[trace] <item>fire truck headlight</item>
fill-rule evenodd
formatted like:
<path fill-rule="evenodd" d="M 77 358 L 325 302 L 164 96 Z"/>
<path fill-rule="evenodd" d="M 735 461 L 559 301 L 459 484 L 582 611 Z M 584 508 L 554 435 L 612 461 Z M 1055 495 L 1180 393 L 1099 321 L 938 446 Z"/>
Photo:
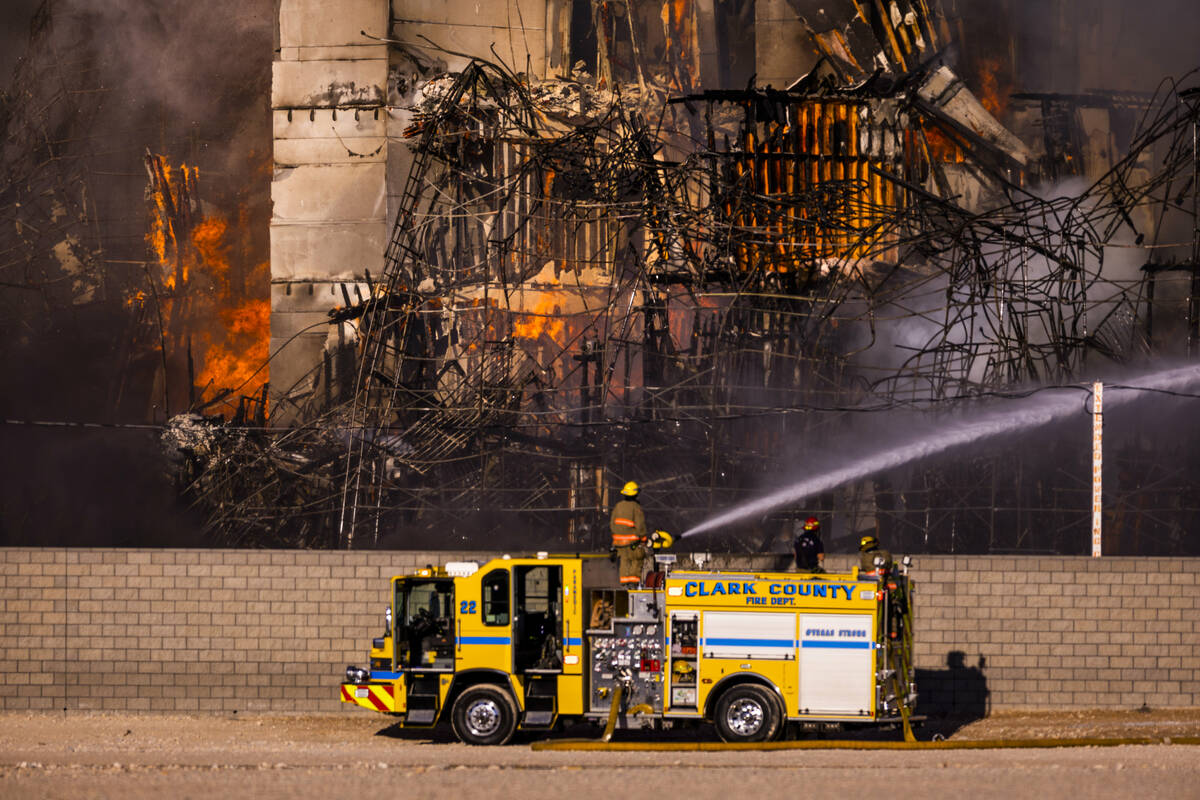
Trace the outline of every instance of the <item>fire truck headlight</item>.
<path fill-rule="evenodd" d="M 873 563 L 876 568 L 882 568 L 885 564 L 885 559 L 881 556 L 875 556 Z"/>
<path fill-rule="evenodd" d="M 907 568 L 911 567 L 912 563 L 912 559 L 910 555 L 905 555 L 902 559 L 902 565 Z"/>
<path fill-rule="evenodd" d="M 345 674 L 347 683 L 365 683 L 369 678 L 369 671 L 353 666 L 347 666 Z"/>

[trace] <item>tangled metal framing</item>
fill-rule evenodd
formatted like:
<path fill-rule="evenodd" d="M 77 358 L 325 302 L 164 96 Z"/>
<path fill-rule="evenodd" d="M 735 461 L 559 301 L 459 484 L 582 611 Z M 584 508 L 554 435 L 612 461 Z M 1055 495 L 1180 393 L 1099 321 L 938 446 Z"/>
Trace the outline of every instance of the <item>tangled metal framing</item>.
<path fill-rule="evenodd" d="M 414 158 L 382 274 L 366 296 L 330 314 L 353 341 L 353 369 L 323 371 L 300 422 L 285 431 L 213 430 L 191 458 L 190 489 L 210 528 L 228 540 L 311 546 L 545 544 L 581 548 L 604 546 L 608 486 L 631 477 L 644 483 L 650 514 L 677 528 L 726 506 L 793 464 L 798 450 L 832 442 L 862 411 L 932 407 L 1080 379 L 1091 371 L 1170 349 L 1171 332 L 1152 331 L 1153 309 L 1165 301 L 1164 272 L 1194 279 L 1200 256 L 1196 220 L 1196 94 L 1168 85 L 1147 104 L 1127 155 L 1082 191 L 1039 194 L 1023 186 L 1029 175 L 1000 148 L 945 118 L 911 76 L 883 86 L 873 79 L 850 91 L 815 82 L 789 91 L 711 92 L 666 103 L 562 83 L 531 84 L 497 65 L 475 60 L 463 73 L 430 86 L 411 133 Z M 1019 455 L 1002 450 L 968 465 L 879 480 L 814 502 L 814 507 L 842 516 L 849 532 L 884 517 L 901 543 L 928 549 L 1069 549 L 1085 522 L 1085 485 L 1030 486 Z M 1178 529 L 1200 506 L 1178 476 L 1129 492 L 1131 508 L 1168 485 L 1177 499 L 1158 529 Z M 733 533 L 729 546 L 768 547 L 785 528 L 778 518 Z M 1189 350 L 1200 320 L 1194 284 L 1185 288 Z M 1113 266 L 1113 252 L 1162 254 L 1123 273 Z M 982 200 L 968 203 L 958 196 L 965 185 L 981 187 Z"/>

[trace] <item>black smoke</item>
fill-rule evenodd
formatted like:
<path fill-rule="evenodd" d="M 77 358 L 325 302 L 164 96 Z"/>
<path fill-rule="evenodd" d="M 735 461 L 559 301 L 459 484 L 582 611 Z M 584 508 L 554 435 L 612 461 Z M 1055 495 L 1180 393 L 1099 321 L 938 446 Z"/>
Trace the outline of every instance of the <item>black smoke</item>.
<path fill-rule="evenodd" d="M 116 0 L 8 0 L 0 11 L 0 267 L 0 420 L 105 423 L 106 430 L 3 424 L 1 428 L 3 544 L 196 544 L 195 526 L 173 507 L 173 493 L 155 432 L 137 426 L 158 424 L 189 406 L 187 390 L 163 391 L 157 315 L 151 291 L 145 153 L 162 154 L 170 164 L 198 167 L 201 202 L 225 213 L 238 231 L 240 253 L 255 264 L 269 259 L 271 118 L 269 99 L 275 5 L 271 0 L 154 1 Z"/>

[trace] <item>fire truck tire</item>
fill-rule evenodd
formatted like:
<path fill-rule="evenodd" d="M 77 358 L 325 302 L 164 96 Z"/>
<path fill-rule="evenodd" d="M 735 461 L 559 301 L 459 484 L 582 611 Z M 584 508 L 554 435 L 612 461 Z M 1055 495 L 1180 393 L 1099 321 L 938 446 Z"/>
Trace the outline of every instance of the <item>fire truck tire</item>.
<path fill-rule="evenodd" d="M 779 721 L 773 736 L 771 737 L 770 741 L 775 741 L 786 740 L 789 736 L 789 734 L 786 711 L 783 701 L 778 694 L 768 689 L 767 694 L 775 708 L 776 717 Z"/>
<path fill-rule="evenodd" d="M 765 742 L 775 739 L 782 723 L 776 702 L 767 689 L 756 684 L 742 684 L 733 687 L 723 693 L 716 705 L 714 719 L 717 730 L 722 739 L 727 742 Z"/>
<path fill-rule="evenodd" d="M 517 707 L 510 694 L 499 686 L 492 684 L 481 684 L 467 689 L 458 697 L 453 706 L 451 717 L 452 727 L 457 737 L 464 743 L 474 745 L 503 745 L 511 739 L 517 727 Z"/>

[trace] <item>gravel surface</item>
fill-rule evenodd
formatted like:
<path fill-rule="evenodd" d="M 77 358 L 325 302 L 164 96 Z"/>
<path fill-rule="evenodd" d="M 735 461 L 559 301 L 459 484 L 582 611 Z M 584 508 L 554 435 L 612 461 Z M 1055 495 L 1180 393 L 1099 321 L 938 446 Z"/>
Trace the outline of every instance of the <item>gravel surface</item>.
<path fill-rule="evenodd" d="M 1176 745 L 917 752 L 820 750 L 761 752 L 532 752 L 525 742 L 501 748 L 472 748 L 426 733 L 398 731 L 383 717 L 365 712 L 323 716 L 148 716 L 101 714 L 0 715 L 0 798 L 129 798 L 243 796 L 329 799 L 353 795 L 413 798 L 501 797 L 540 798 L 687 797 L 738 800 L 748 792 L 777 794 L 802 789 L 806 796 L 844 798 L 848 792 L 883 791 L 894 797 L 925 797 L 969 793 L 976 798 L 1171 796 L 1181 798 L 1200 796 L 1200 747 Z M 1200 711 L 1179 712 L 998 715 L 963 726 L 925 726 L 952 733 L 953 739 L 1200 736 Z"/>

